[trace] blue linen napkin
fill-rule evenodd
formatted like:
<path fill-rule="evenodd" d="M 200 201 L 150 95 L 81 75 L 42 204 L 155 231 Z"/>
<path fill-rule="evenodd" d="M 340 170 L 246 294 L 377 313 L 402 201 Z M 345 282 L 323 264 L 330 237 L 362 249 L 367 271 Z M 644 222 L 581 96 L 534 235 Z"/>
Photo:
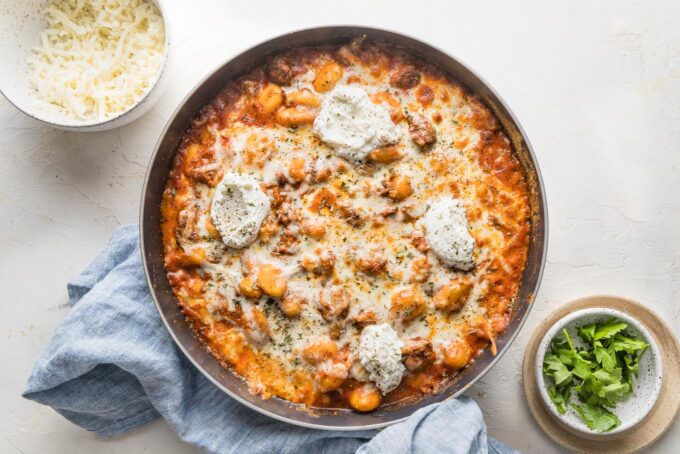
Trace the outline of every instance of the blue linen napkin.
<path fill-rule="evenodd" d="M 24 397 L 52 407 L 70 421 L 101 436 L 113 436 L 135 428 L 162 416 L 180 438 L 211 453 L 288 453 L 306 452 L 413 453 L 438 452 L 465 453 L 508 453 L 515 452 L 488 437 L 481 410 L 473 400 L 463 397 L 420 409 L 407 420 L 380 431 L 340 432 L 306 429 L 283 423 L 264 416 L 230 398 L 200 373 L 174 344 L 154 306 L 143 272 L 137 225 L 125 225 L 116 230 L 107 248 L 76 278 L 67 285 L 72 308 L 37 361 L 28 382 Z"/>

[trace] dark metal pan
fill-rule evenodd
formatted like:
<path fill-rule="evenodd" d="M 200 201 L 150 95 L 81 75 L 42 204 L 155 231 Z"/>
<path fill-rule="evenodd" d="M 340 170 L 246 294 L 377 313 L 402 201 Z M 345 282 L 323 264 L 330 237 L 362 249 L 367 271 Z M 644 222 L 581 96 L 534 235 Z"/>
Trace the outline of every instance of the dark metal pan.
<path fill-rule="evenodd" d="M 406 418 L 419 408 L 460 395 L 484 375 L 501 357 L 515 338 L 528 315 L 540 282 L 545 260 L 547 241 L 547 208 L 540 172 L 530 145 L 518 122 L 504 102 L 485 81 L 456 59 L 418 40 L 392 32 L 364 27 L 339 26 L 310 29 L 291 33 L 269 40 L 246 51 L 223 64 L 204 79 L 185 97 L 168 122 L 158 141 L 147 171 L 141 202 L 140 223 L 141 246 L 147 279 L 158 310 L 175 342 L 198 369 L 227 394 L 253 409 L 276 419 L 301 426 L 334 430 L 355 430 L 383 427 Z M 479 97 L 496 115 L 510 140 L 522 166 L 528 182 L 533 215 L 529 253 L 512 319 L 508 327 L 497 339 L 498 354 L 494 357 L 487 349 L 449 386 L 442 392 L 414 402 L 382 408 L 372 413 L 362 414 L 347 410 L 317 412 L 277 398 L 265 400 L 249 393 L 246 384 L 231 371 L 223 368 L 198 340 L 180 311 L 166 276 L 160 225 L 160 207 L 163 190 L 179 140 L 193 118 L 229 81 L 242 75 L 263 62 L 266 56 L 296 47 L 343 43 L 363 34 L 373 41 L 386 43 L 403 48 L 431 63 L 437 65 Z"/>

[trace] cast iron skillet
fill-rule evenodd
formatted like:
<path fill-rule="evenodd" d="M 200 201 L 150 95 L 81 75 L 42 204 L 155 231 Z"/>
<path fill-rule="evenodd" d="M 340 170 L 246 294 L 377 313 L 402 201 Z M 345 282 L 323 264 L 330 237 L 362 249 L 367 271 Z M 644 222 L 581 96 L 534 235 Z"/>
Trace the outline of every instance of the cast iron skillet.
<path fill-rule="evenodd" d="M 310 29 L 291 33 L 267 41 L 246 51 L 222 65 L 206 77 L 185 97 L 168 122 L 158 141 L 147 171 L 141 203 L 140 222 L 141 247 L 147 280 L 159 312 L 175 342 L 197 368 L 216 385 L 233 398 L 259 412 L 279 420 L 300 426 L 333 430 L 359 430 L 383 427 L 406 418 L 419 408 L 460 395 L 485 374 L 500 358 L 515 338 L 528 315 L 540 282 L 546 254 L 547 236 L 547 209 L 541 176 L 531 147 L 518 122 L 505 104 L 487 83 L 460 62 L 444 53 L 418 40 L 392 32 L 364 27 L 339 26 Z M 418 401 L 379 409 L 371 413 L 362 414 L 347 410 L 317 411 L 308 409 L 277 398 L 265 400 L 249 393 L 246 384 L 232 372 L 223 368 L 197 339 L 180 311 L 166 276 L 160 225 L 160 205 L 164 188 L 178 141 L 196 113 L 214 97 L 230 80 L 246 73 L 255 66 L 263 63 L 265 56 L 295 47 L 347 42 L 363 34 L 375 42 L 385 42 L 405 49 L 442 68 L 483 101 L 496 115 L 510 140 L 522 166 L 529 185 L 532 210 L 532 226 L 528 259 L 522 279 L 513 317 L 508 327 L 497 339 L 498 354 L 494 357 L 487 348 L 443 393 L 428 396 Z"/>

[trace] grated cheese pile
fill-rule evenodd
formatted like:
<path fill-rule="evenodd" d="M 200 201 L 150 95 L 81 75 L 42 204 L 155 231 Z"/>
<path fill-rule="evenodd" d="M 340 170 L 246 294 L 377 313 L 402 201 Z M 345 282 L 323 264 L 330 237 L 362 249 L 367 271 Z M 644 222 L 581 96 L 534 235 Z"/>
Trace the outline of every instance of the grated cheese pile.
<path fill-rule="evenodd" d="M 33 49 L 27 61 L 32 71 L 32 85 L 42 99 L 55 105 L 68 115 L 81 120 L 108 119 L 130 108 L 145 94 L 161 70 L 165 44 L 165 32 L 162 17 L 154 4 L 147 0 L 49 0 L 45 8 L 47 27 L 41 34 L 41 45 Z"/>

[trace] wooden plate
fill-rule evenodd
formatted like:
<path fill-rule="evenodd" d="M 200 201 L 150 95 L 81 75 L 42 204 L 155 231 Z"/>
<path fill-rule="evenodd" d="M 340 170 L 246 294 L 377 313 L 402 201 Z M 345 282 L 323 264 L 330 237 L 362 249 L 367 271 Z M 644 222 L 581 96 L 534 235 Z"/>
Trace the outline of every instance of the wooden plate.
<path fill-rule="evenodd" d="M 528 406 L 535 420 L 548 436 L 561 445 L 576 452 L 600 453 L 628 453 L 638 451 L 653 444 L 668 430 L 677 416 L 680 409 L 680 392 L 677 391 L 680 386 L 680 344 L 667 324 L 653 312 L 635 301 L 615 296 L 592 296 L 575 300 L 564 305 L 554 312 L 537 328 L 528 342 L 523 361 L 523 383 Z M 643 323 L 658 343 L 662 357 L 664 374 L 662 387 L 657 403 L 647 417 L 635 427 L 623 433 L 616 439 L 607 438 L 602 440 L 596 440 L 584 438 L 567 430 L 546 408 L 539 393 L 535 376 L 535 360 L 540 341 L 550 327 L 561 318 L 573 311 L 594 307 L 611 308 L 625 312 Z"/>

